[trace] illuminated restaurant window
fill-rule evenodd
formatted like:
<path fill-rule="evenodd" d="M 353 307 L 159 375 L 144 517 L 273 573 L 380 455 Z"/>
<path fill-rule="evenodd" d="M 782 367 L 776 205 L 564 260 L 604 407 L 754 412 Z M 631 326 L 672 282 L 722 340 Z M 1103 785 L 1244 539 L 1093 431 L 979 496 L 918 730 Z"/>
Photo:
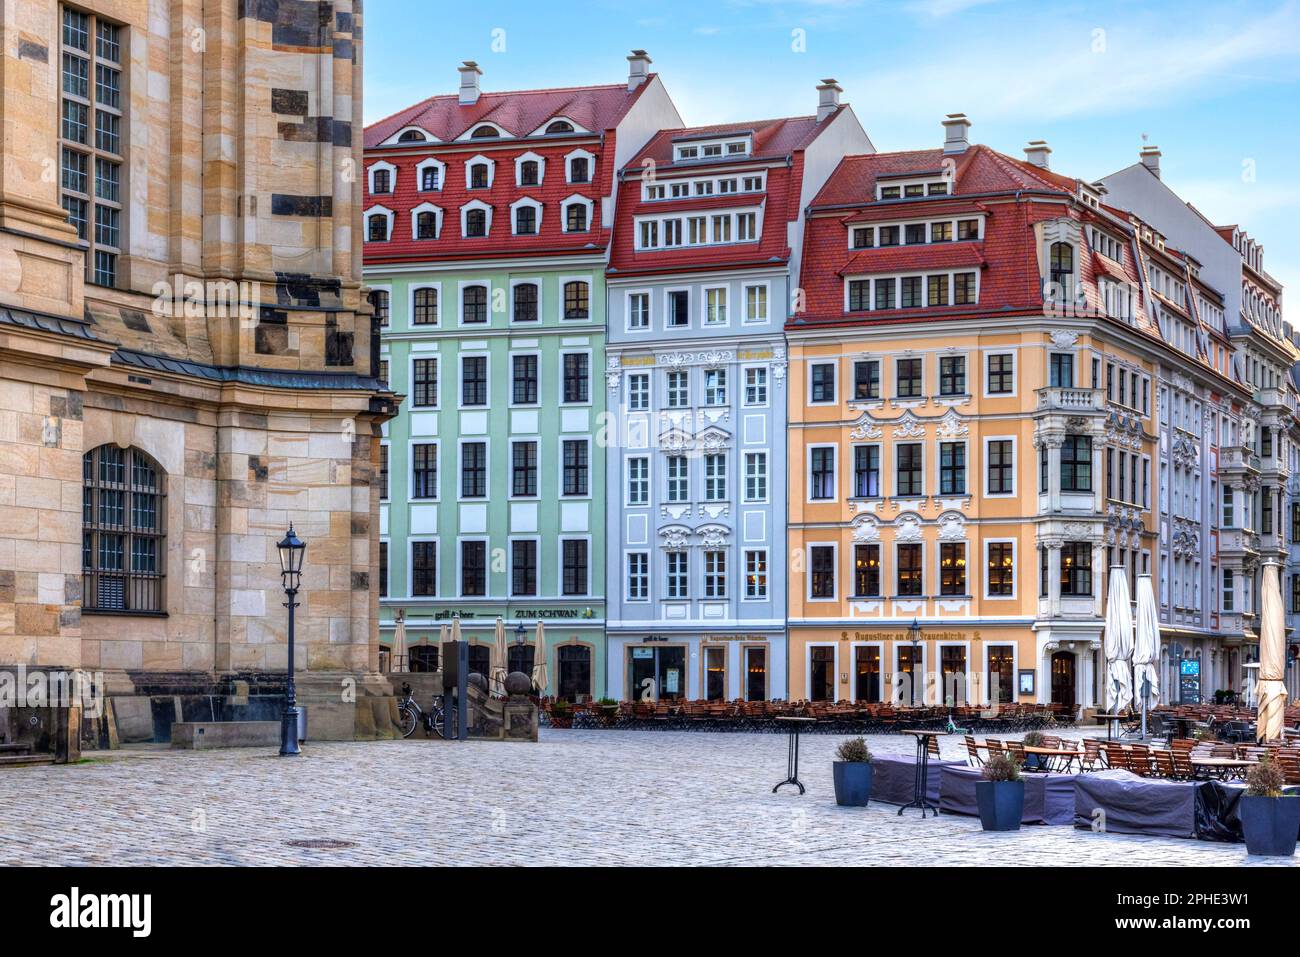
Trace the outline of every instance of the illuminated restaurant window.
<path fill-rule="evenodd" d="M 963 596 L 967 593 L 966 582 L 966 543 L 942 543 L 940 547 L 941 594 L 945 596 Z"/>

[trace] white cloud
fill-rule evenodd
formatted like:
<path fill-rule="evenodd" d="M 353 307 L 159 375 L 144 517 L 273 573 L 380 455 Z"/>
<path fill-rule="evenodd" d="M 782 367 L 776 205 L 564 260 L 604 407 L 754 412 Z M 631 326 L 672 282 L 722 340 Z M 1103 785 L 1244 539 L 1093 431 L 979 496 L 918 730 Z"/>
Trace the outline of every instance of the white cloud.
<path fill-rule="evenodd" d="M 968 9 L 995 3 L 1002 0 L 913 0 L 904 5 L 904 9 L 910 12 L 937 18 L 944 17 L 963 12 Z"/>

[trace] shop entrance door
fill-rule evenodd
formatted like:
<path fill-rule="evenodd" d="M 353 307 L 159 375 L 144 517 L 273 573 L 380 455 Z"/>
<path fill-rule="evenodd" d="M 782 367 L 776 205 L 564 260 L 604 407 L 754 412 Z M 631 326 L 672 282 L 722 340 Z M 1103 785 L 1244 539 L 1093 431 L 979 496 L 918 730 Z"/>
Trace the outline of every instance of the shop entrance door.
<path fill-rule="evenodd" d="M 632 700 L 680 700 L 686 696 L 686 649 L 681 646 L 664 646 L 660 647 L 634 647 L 630 649 L 629 674 L 629 695 Z"/>
<path fill-rule="evenodd" d="M 1061 651 L 1053 654 L 1051 660 L 1052 690 L 1052 703 L 1064 705 L 1074 709 L 1076 702 L 1075 692 L 1076 682 L 1076 661 L 1074 653 Z"/>

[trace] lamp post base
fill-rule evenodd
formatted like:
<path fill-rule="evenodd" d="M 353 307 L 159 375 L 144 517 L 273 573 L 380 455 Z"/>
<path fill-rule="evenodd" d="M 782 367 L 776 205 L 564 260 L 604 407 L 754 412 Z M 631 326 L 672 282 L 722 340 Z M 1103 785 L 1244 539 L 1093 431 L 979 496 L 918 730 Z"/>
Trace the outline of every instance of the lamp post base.
<path fill-rule="evenodd" d="M 301 752 L 299 741 L 299 720 L 300 710 L 295 706 L 285 708 L 282 718 L 280 756 L 299 756 Z"/>

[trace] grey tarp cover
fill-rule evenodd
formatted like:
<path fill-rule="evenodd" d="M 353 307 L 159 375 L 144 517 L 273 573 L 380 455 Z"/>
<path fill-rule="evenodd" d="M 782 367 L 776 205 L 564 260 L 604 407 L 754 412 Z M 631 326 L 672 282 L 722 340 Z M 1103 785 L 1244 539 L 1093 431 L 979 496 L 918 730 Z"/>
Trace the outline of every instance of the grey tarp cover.
<path fill-rule="evenodd" d="M 915 757 L 875 756 L 873 760 L 873 776 L 870 801 L 901 805 L 911 802 L 915 795 Z M 940 797 L 940 774 L 945 767 L 962 767 L 962 762 L 948 761 L 931 758 L 928 763 L 927 784 L 927 800 L 938 807 Z"/>
<path fill-rule="evenodd" d="M 1075 793 L 1074 782 L 1078 775 L 1068 774 L 1032 773 L 1022 775 L 1025 785 L 1025 797 L 1022 824 L 1070 825 L 1075 820 Z M 980 770 L 959 764 L 943 768 L 940 777 L 940 809 L 945 813 L 978 815 L 976 784 L 983 778 Z"/>
<path fill-rule="evenodd" d="M 1075 784 L 1075 824 L 1079 827 L 1093 827 L 1095 810 L 1101 809 L 1104 813 L 1104 827 L 1107 832 L 1156 835 L 1194 839 L 1197 835 L 1197 784 L 1143 778 L 1126 770 L 1108 770 L 1077 776 Z"/>

